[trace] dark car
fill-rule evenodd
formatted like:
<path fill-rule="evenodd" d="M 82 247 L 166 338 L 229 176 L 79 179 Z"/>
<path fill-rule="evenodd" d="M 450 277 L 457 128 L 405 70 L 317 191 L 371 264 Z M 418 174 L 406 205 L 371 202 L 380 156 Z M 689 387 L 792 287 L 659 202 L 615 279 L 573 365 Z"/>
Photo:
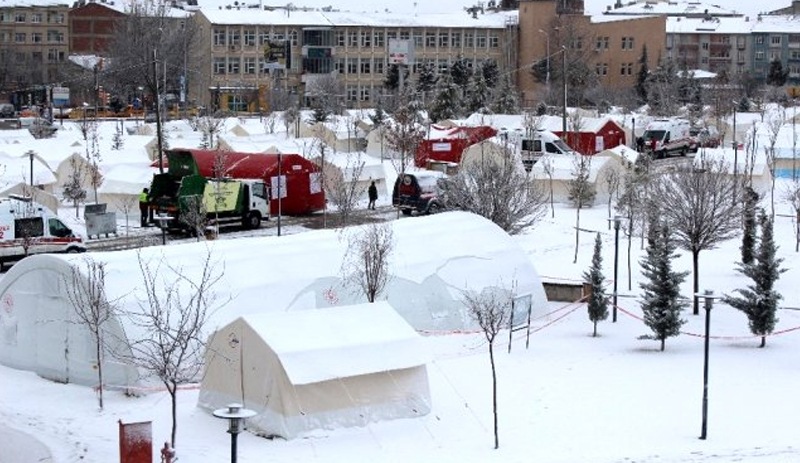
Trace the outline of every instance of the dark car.
<path fill-rule="evenodd" d="M 445 175 L 440 172 L 432 171 L 425 171 L 412 174 L 407 173 L 399 175 L 394 185 L 392 198 L 393 202 L 393 206 L 401 210 L 404 215 L 410 215 L 414 212 L 421 214 L 430 214 L 439 212 L 443 209 L 443 205 L 438 196 L 438 181 Z"/>
<path fill-rule="evenodd" d="M 12 104 L 6 103 L 4 104 L 0 104 L 0 118 L 12 118 L 16 115 L 16 111 L 14 106 Z"/>

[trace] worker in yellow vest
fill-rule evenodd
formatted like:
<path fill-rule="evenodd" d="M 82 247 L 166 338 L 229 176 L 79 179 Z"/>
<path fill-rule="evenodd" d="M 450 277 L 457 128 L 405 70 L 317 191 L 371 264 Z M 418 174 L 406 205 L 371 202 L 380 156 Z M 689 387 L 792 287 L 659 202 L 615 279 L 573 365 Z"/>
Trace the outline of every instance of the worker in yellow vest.
<path fill-rule="evenodd" d="M 152 220 L 152 212 L 150 208 L 150 203 L 149 192 L 148 188 L 144 188 L 139 197 L 140 221 L 141 227 L 147 227 Z"/>

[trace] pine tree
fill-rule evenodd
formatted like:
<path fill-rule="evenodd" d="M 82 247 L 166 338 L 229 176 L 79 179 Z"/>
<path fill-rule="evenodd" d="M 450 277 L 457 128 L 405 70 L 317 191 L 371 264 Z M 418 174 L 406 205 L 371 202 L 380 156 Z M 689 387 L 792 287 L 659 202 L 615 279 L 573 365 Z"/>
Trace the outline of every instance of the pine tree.
<path fill-rule="evenodd" d="M 460 106 L 459 88 L 454 83 L 449 73 L 441 76 L 437 84 L 437 92 L 429 110 L 429 117 L 431 121 L 436 122 L 457 117 Z"/>
<path fill-rule="evenodd" d="M 419 69 L 416 84 L 416 90 L 423 95 L 426 95 L 433 91 L 438 80 L 435 65 L 429 61 L 423 63 Z"/>
<path fill-rule="evenodd" d="M 771 86 L 780 87 L 784 85 L 788 77 L 788 71 L 784 71 L 783 66 L 781 61 L 777 59 L 770 62 L 770 66 L 766 78 L 766 83 Z"/>
<path fill-rule="evenodd" d="M 748 265 L 753 262 L 756 242 L 757 238 L 756 225 L 756 207 L 759 197 L 758 193 L 748 187 L 745 191 L 745 198 L 744 217 L 743 224 L 744 228 L 742 240 L 742 244 L 740 248 L 742 260 L 742 264 Z"/>
<path fill-rule="evenodd" d="M 473 75 L 472 69 L 469 66 L 469 61 L 459 54 L 456 59 L 450 67 L 450 75 L 452 76 L 453 82 L 461 88 L 465 88 Z"/>
<path fill-rule="evenodd" d="M 480 74 L 476 74 L 471 78 L 466 95 L 466 108 L 469 113 L 483 112 L 483 109 L 487 108 L 491 95 L 491 90 L 487 84 L 485 78 Z"/>
<path fill-rule="evenodd" d="M 608 318 L 608 308 L 609 296 L 605 293 L 604 282 L 605 278 L 602 272 L 602 255 L 601 257 L 602 245 L 601 238 L 599 233 L 597 233 L 594 245 L 594 251 L 592 260 L 592 264 L 588 272 L 584 272 L 584 282 L 591 285 L 591 293 L 588 300 L 588 313 L 590 321 L 593 323 L 593 337 L 597 337 L 597 323 Z"/>
<path fill-rule="evenodd" d="M 647 85 L 647 81 L 649 73 L 648 60 L 647 48 L 645 44 L 642 49 L 642 53 L 639 60 L 639 64 L 640 64 L 635 87 L 636 93 L 641 103 L 646 103 L 648 94 Z"/>
<path fill-rule="evenodd" d="M 752 280 L 752 284 L 743 289 L 734 290 L 742 297 L 729 296 L 724 299 L 726 303 L 746 314 L 752 334 L 761 336 L 760 348 L 766 345 L 766 335 L 772 333 L 778 320 L 777 315 L 778 302 L 783 298 L 774 288 L 775 283 L 786 269 L 779 268 L 784 259 L 776 258 L 777 247 L 774 241 L 772 220 L 762 210 L 759 219 L 761 232 L 756 260 L 750 264 L 739 263 L 738 271 Z"/>
<path fill-rule="evenodd" d="M 680 285 L 686 278 L 689 272 L 676 272 L 672 270 L 672 259 L 676 256 L 675 252 L 676 246 L 670 238 L 670 230 L 666 225 L 662 225 L 660 231 L 653 242 L 648 245 L 645 258 L 641 260 L 642 274 L 647 281 L 639 284 L 644 293 L 641 305 L 645 323 L 652 331 L 661 344 L 660 349 L 664 351 L 666 338 L 679 335 L 681 326 L 686 322 L 681 317 L 681 312 L 684 308 L 684 304 L 679 300 L 680 294 Z"/>
<path fill-rule="evenodd" d="M 519 99 L 515 88 L 510 79 L 509 74 L 500 79 L 499 86 L 495 87 L 493 94 L 492 102 L 490 108 L 495 114 L 518 114 L 520 110 L 519 105 Z"/>
<path fill-rule="evenodd" d="M 479 73 L 485 78 L 488 88 L 493 88 L 497 85 L 499 77 L 499 68 L 497 62 L 493 60 L 486 60 L 481 63 Z"/>

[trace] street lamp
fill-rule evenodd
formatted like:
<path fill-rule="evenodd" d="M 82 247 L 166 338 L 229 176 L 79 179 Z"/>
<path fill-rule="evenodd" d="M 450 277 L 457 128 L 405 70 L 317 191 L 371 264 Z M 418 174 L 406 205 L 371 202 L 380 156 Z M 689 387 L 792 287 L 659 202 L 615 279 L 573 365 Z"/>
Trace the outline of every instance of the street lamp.
<path fill-rule="evenodd" d="M 34 178 L 34 159 L 35 153 L 33 150 L 29 150 L 27 154 L 29 155 L 30 165 L 30 179 L 31 197 L 33 196 Z"/>
<path fill-rule="evenodd" d="M 613 221 L 615 234 L 614 264 L 614 270 L 612 304 L 612 322 L 616 324 L 617 318 L 617 309 L 618 287 L 618 267 L 619 233 L 622 221 L 627 219 L 627 217 L 615 215 L 614 217 L 607 220 Z"/>
<path fill-rule="evenodd" d="M 255 411 L 244 408 L 242 404 L 232 403 L 225 408 L 214 410 L 213 415 L 218 418 L 225 419 L 229 421 L 228 433 L 231 434 L 231 463 L 236 463 L 237 459 L 237 435 L 242 432 L 242 424 L 245 419 L 255 416 L 257 414 Z"/>
<path fill-rule="evenodd" d="M 705 440 L 707 436 L 708 392 L 709 353 L 710 323 L 710 315 L 713 304 L 713 300 L 722 297 L 713 294 L 711 290 L 707 290 L 703 293 L 694 294 L 697 299 L 704 298 L 704 305 L 706 313 L 705 320 L 704 356 L 703 381 L 702 417 L 701 434 L 698 439 Z"/>
<path fill-rule="evenodd" d="M 738 184 L 738 143 L 736 139 L 736 117 L 738 102 L 733 101 L 734 104 L 733 109 L 733 138 L 732 142 L 734 151 L 734 169 L 733 173 L 735 182 L 734 185 Z"/>
<path fill-rule="evenodd" d="M 546 37 L 546 84 L 549 88 L 550 80 L 550 44 L 549 33 L 539 28 L 538 32 L 544 34 Z"/>

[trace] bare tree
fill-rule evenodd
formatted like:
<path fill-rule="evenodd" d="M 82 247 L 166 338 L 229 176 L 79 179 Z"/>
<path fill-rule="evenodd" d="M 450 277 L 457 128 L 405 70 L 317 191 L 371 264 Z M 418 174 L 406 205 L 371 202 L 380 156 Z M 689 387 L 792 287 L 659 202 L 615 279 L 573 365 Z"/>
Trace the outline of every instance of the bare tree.
<path fill-rule="evenodd" d="M 604 179 L 608 193 L 607 204 L 608 217 L 612 218 L 612 204 L 614 197 L 618 195 L 622 181 L 622 174 L 616 169 L 611 169 Z M 608 229 L 611 230 L 611 220 L 608 223 Z"/>
<path fill-rule="evenodd" d="M 492 376 L 492 389 L 494 436 L 494 449 L 499 448 L 498 412 L 497 387 L 497 372 L 494 355 L 494 343 L 498 335 L 503 328 L 507 328 L 510 323 L 513 293 L 509 296 L 509 292 L 494 288 L 488 288 L 480 293 L 469 291 L 464 292 L 462 300 L 471 318 L 477 322 L 487 340 Z"/>
<path fill-rule="evenodd" d="M 774 196 L 775 190 L 776 152 L 775 147 L 781 127 L 784 125 L 785 119 L 784 109 L 779 112 L 774 111 L 769 114 L 766 124 L 768 131 L 769 146 L 764 147 L 765 156 L 771 179 L 770 188 L 770 217 L 774 222 L 775 212 L 775 200 Z"/>
<path fill-rule="evenodd" d="M 787 186 L 784 192 L 784 199 L 789 203 L 793 210 L 795 215 L 794 222 L 795 220 L 795 252 L 800 252 L 800 180 L 795 179 L 792 183 Z"/>
<path fill-rule="evenodd" d="M 283 112 L 282 116 L 282 120 L 286 129 L 287 139 L 289 135 L 289 131 L 290 127 L 295 126 L 299 123 L 300 115 L 300 111 L 295 107 L 293 106 L 288 108 Z M 295 129 L 294 137 L 299 137 L 299 130 Z"/>
<path fill-rule="evenodd" d="M 591 206 L 596 195 L 596 190 L 594 184 L 590 181 L 591 165 L 591 157 L 578 154 L 575 154 L 573 162 L 573 177 L 568 184 L 568 199 L 572 202 L 576 209 L 575 240 L 574 258 L 573 263 L 577 262 L 579 244 L 580 228 L 580 212 L 583 207 Z"/>
<path fill-rule="evenodd" d="M 547 211 L 547 196 L 544 189 L 532 180 L 518 163 L 493 156 L 488 156 L 482 161 L 464 163 L 456 175 L 440 180 L 441 198 L 446 207 L 468 211 L 482 216 L 492 221 L 509 234 L 518 234 L 535 225 Z"/>
<path fill-rule="evenodd" d="M 63 282 L 66 288 L 67 298 L 75 313 L 79 322 L 89 330 L 94 344 L 97 376 L 98 383 L 97 387 L 99 407 L 103 409 L 103 394 L 104 388 L 103 371 L 104 351 L 106 347 L 105 331 L 107 322 L 114 317 L 117 309 L 115 301 L 107 299 L 105 291 L 106 263 L 96 261 L 89 257 L 84 257 L 81 262 L 72 267 L 70 274 L 65 276 Z"/>
<path fill-rule="evenodd" d="M 262 122 L 265 128 L 266 133 L 271 134 L 275 134 L 275 128 L 277 121 L 277 115 L 274 111 L 270 111 L 270 112 L 263 116 Z"/>
<path fill-rule="evenodd" d="M 204 235 L 205 229 L 208 222 L 208 218 L 206 206 L 202 195 L 189 195 L 180 198 L 180 210 L 179 219 L 182 224 L 186 226 L 190 234 L 196 237 L 197 241 Z"/>
<path fill-rule="evenodd" d="M 114 201 L 116 208 L 124 214 L 125 219 L 126 237 L 129 233 L 129 216 L 130 214 L 138 204 L 138 200 L 137 196 L 129 195 L 120 196 L 120 197 Z"/>
<path fill-rule="evenodd" d="M 544 173 L 548 179 L 549 201 L 551 213 L 551 218 L 555 218 L 554 205 L 554 186 L 553 182 L 554 170 L 553 161 L 552 157 L 548 156 L 544 156 L 538 161 L 542 163 L 542 169 Z"/>
<path fill-rule="evenodd" d="M 75 208 L 75 214 L 76 218 L 79 217 L 79 203 L 84 200 L 85 200 L 87 193 L 83 187 L 82 182 L 84 174 L 81 164 L 80 164 L 75 156 L 70 161 L 70 170 L 67 177 L 66 182 L 63 186 L 63 194 L 65 199 L 72 201 Z"/>
<path fill-rule="evenodd" d="M 664 174 L 651 184 L 650 198 L 657 198 L 658 214 L 671 230 L 678 246 L 692 254 L 693 264 L 693 294 L 699 293 L 699 256 L 701 251 L 713 249 L 720 243 L 735 236 L 741 228 L 742 207 L 740 198 L 741 188 L 737 189 L 737 180 L 728 174 L 725 162 L 721 160 L 704 161 L 698 168 L 679 168 Z M 698 299 L 694 297 L 693 312 L 695 316 L 699 313 Z"/>
<path fill-rule="evenodd" d="M 398 108 L 392 115 L 392 120 L 386 122 L 385 126 L 386 130 L 385 139 L 386 143 L 393 152 L 391 158 L 394 167 L 398 174 L 404 174 L 409 166 L 413 163 L 413 157 L 416 153 L 418 148 L 425 136 L 424 128 L 419 123 L 417 113 L 410 104 L 401 104 Z"/>
<path fill-rule="evenodd" d="M 223 127 L 225 119 L 214 114 L 196 117 L 193 123 L 197 130 L 201 132 L 202 136 L 202 139 L 200 147 L 204 149 L 217 149 L 219 146 L 219 135 Z"/>
<path fill-rule="evenodd" d="M 389 259 L 394 247 L 394 239 L 391 227 L 386 224 L 369 224 L 349 236 L 347 249 L 342 267 L 342 272 L 345 281 L 358 288 L 367 298 L 370 303 L 374 303 L 376 299 L 384 290 L 389 280 Z"/>
<path fill-rule="evenodd" d="M 344 83 L 334 74 L 327 74 L 315 79 L 307 85 L 306 96 L 310 101 L 309 104 L 313 111 L 313 117 L 315 122 L 326 122 L 333 114 L 339 114 L 341 110 L 344 96 Z"/>
<path fill-rule="evenodd" d="M 132 355 L 130 361 L 144 371 L 158 379 L 166 387 L 171 399 L 171 446 L 176 447 L 177 419 L 177 394 L 180 385 L 197 381 L 203 366 L 203 356 L 206 343 L 205 326 L 210 316 L 228 301 L 218 301 L 214 288 L 221 280 L 225 269 L 217 271 L 210 249 L 202 259 L 198 275 L 191 275 L 182 268 L 170 265 L 163 256 L 155 262 L 138 254 L 137 259 L 143 279 L 143 296 L 139 298 L 138 306 L 129 313 L 132 323 L 142 329 L 143 338 L 129 340 Z"/>
<path fill-rule="evenodd" d="M 327 200 L 334 206 L 340 219 L 340 226 L 345 227 L 349 219 L 354 212 L 358 201 L 364 194 L 367 187 L 359 182 L 365 163 L 360 152 L 346 155 L 346 166 L 338 167 L 331 164 L 326 164 L 321 167 L 323 182 L 323 186 Z"/>

